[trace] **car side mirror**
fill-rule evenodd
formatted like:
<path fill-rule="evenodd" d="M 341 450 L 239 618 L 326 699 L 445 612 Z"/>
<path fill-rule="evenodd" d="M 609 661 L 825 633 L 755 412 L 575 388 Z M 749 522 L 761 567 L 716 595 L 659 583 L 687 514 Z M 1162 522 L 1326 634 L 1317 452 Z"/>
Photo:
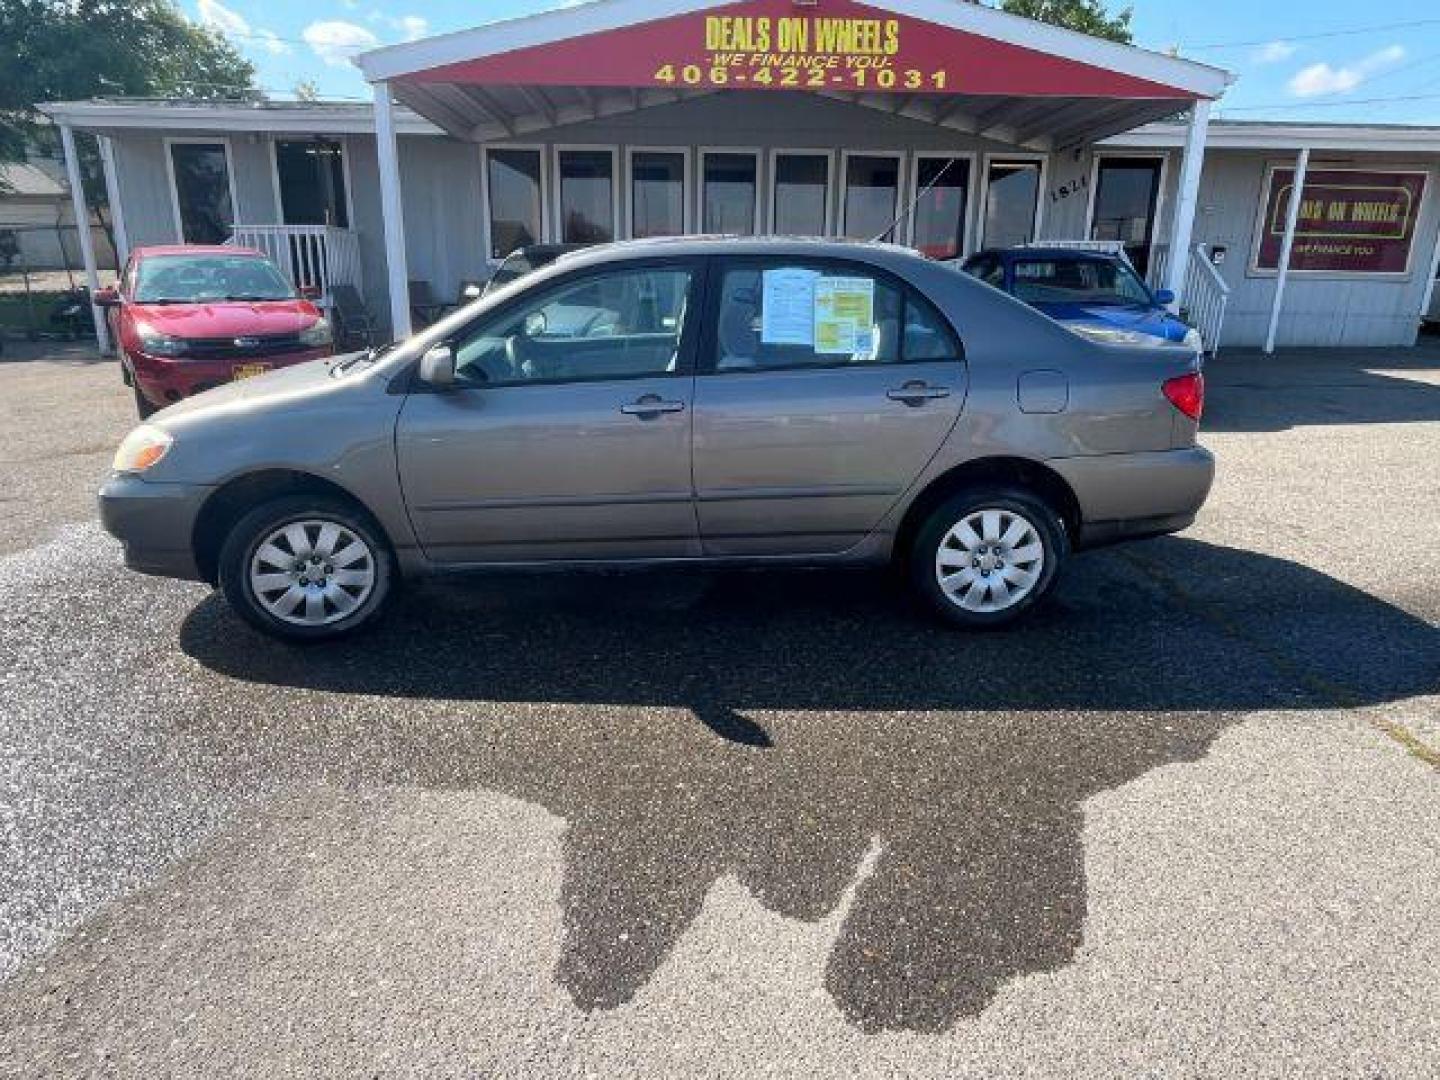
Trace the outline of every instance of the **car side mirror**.
<path fill-rule="evenodd" d="M 117 289 L 111 285 L 95 291 L 92 296 L 92 301 L 96 306 L 104 308 L 119 306 L 120 299 Z"/>
<path fill-rule="evenodd" d="M 454 354 L 450 346 L 442 344 L 433 346 L 422 355 L 419 365 L 419 376 L 425 383 L 442 389 L 452 387 L 456 380 L 456 370 Z"/>
<path fill-rule="evenodd" d="M 1176 298 L 1174 292 L 1168 289 L 1161 289 L 1154 292 L 1154 297 L 1157 303 L 1163 306 L 1168 306 L 1174 303 Z"/>

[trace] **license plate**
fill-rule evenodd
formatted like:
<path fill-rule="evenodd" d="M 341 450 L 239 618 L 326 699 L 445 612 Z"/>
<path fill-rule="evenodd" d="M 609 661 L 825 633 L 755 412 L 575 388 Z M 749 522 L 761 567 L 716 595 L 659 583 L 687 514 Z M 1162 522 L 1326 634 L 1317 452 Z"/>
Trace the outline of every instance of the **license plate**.
<path fill-rule="evenodd" d="M 235 382 L 263 374 L 271 369 L 271 365 L 262 363 L 252 363 L 235 365 L 232 370 L 232 377 Z"/>

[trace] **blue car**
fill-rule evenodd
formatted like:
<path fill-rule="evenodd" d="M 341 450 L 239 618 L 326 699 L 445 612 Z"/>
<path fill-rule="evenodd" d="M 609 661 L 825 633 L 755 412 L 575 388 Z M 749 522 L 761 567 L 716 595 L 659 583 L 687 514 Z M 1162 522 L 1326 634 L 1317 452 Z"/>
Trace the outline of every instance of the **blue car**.
<path fill-rule="evenodd" d="M 1020 299 L 1082 335 L 1117 343 L 1142 343 L 1156 339 L 1180 343 L 1199 351 L 1203 350 L 1199 332 L 1166 310 L 1174 298 L 1168 290 L 1152 292 L 1125 259 L 1104 252 L 1061 248 L 1023 247 L 985 250 L 965 260 L 962 270 Z"/>

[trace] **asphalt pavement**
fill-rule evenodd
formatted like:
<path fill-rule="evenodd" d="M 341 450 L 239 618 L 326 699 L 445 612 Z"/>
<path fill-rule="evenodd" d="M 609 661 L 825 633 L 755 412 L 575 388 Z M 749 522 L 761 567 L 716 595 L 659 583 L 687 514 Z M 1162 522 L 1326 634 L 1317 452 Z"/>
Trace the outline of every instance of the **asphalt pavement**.
<path fill-rule="evenodd" d="M 1215 495 L 1186 534 L 1078 556 L 1046 611 L 1011 633 L 965 635 L 927 622 L 882 573 L 790 572 L 540 578 L 411 588 L 376 631 L 343 645 L 291 648 L 254 635 L 204 586 L 133 576 L 93 520 L 93 492 L 132 413 L 114 365 L 83 355 L 0 365 L 0 1068 L 0 1075 L 915 1076 L 1427 1076 L 1440 1053 L 1440 350 L 1223 357 L 1211 367 L 1205 441 L 1220 459 Z"/>

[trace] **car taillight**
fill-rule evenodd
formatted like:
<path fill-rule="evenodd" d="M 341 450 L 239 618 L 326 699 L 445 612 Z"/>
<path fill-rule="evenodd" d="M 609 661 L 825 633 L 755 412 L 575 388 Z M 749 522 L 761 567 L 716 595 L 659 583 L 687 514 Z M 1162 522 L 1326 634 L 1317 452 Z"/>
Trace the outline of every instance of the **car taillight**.
<path fill-rule="evenodd" d="M 1204 382 L 1203 375 L 1197 371 L 1166 380 L 1162 387 L 1165 397 L 1181 412 L 1191 419 L 1199 421 L 1203 410 L 1204 400 Z"/>

